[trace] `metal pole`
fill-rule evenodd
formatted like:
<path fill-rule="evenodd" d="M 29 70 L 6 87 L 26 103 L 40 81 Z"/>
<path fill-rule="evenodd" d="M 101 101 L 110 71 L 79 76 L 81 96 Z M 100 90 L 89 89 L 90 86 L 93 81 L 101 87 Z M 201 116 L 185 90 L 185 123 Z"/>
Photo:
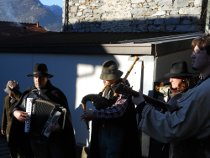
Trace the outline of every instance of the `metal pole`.
<path fill-rule="evenodd" d="M 208 0 L 207 3 L 206 12 L 207 10 L 206 21 L 205 28 L 205 32 L 206 34 L 210 33 L 209 28 L 210 30 L 210 0 Z"/>

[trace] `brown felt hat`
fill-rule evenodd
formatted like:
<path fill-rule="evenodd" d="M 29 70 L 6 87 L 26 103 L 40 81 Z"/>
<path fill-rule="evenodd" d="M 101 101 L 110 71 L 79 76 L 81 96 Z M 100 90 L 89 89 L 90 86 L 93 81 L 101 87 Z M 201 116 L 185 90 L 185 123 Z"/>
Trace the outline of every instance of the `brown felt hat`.
<path fill-rule="evenodd" d="M 105 80 L 116 80 L 120 79 L 121 75 L 122 77 L 123 72 L 119 70 L 118 71 L 118 66 L 116 62 L 112 60 L 107 60 L 109 61 L 105 61 L 102 66 L 102 71 L 100 77 L 100 79 Z"/>

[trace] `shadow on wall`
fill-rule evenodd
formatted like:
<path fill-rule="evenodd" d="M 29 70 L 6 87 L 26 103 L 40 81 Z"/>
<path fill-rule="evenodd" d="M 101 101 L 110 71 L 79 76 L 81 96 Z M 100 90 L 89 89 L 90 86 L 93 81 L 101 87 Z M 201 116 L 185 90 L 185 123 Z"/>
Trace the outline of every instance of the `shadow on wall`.
<path fill-rule="evenodd" d="M 80 117 L 82 113 L 82 107 L 75 104 L 80 104 L 83 94 L 88 95 L 80 92 L 84 90 L 88 92 L 100 93 L 92 90 L 97 89 L 95 81 L 99 80 L 99 85 L 101 82 L 101 88 L 103 85 L 99 78 L 100 74 L 96 70 L 100 66 L 101 66 L 104 61 L 112 59 L 112 60 L 116 60 L 114 56 L 105 54 L 103 55 L 76 55 L 58 54 L 60 55 L 52 54 L 36 54 L 29 52 L 33 50 L 28 49 L 28 53 L 6 53 L 0 54 L 0 59 L 1 65 L 0 70 L 2 74 L 0 85 L 0 89 L 3 91 L 0 93 L 0 98 L 4 99 L 3 98 L 5 94 L 3 90 L 8 80 L 14 79 L 20 83 L 21 91 L 28 89 L 29 87 L 33 85 L 33 79 L 26 76 L 28 74 L 32 72 L 35 63 L 43 63 L 47 64 L 49 73 L 55 76 L 50 79 L 54 85 L 63 91 L 66 96 L 68 100 L 69 107 L 72 115 L 73 127 L 74 125 L 76 139 L 78 143 L 84 145 L 89 139 L 89 134 L 86 128 L 85 123 L 81 121 Z M 78 71 L 78 65 L 89 65 L 92 69 L 91 73 L 89 70 L 87 73 L 85 67 L 84 67 Z M 86 85 L 78 85 L 78 78 L 82 79 L 84 84 L 85 81 Z M 0 110 L 0 117 L 2 114 L 3 106 Z M 8 73 L 13 67 L 13 73 Z M 81 77 L 79 72 L 83 71 Z M 88 105 L 93 109 L 94 108 L 92 105 Z M 101 51 L 106 52 L 102 48 L 101 47 Z M 92 86 L 89 90 L 86 88 Z M 85 79 L 89 77 L 89 81 L 87 80 Z M 8 63 L 10 65 L 8 68 Z"/>
<path fill-rule="evenodd" d="M 168 17 L 170 18 L 154 18 L 146 19 L 122 20 L 104 21 L 84 22 L 68 23 L 64 24 L 63 29 L 64 32 L 178 32 L 176 33 L 181 32 L 181 33 L 186 32 L 195 32 L 204 31 L 206 19 L 206 13 L 202 13 L 200 18 L 199 16 L 199 18 L 192 16 Z"/>

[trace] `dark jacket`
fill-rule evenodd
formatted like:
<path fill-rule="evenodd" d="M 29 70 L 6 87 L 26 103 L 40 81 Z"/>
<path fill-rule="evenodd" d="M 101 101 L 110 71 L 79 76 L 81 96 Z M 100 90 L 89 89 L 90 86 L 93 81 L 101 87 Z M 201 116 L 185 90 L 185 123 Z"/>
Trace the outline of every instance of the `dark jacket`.
<path fill-rule="evenodd" d="M 107 128 L 111 128 L 116 130 L 120 133 L 118 134 L 122 136 L 120 141 L 122 142 L 121 147 L 121 152 L 122 158 L 141 158 L 141 152 L 140 141 L 137 126 L 136 117 L 136 113 L 134 105 L 131 100 L 131 97 L 128 97 L 127 100 L 128 104 L 129 104 L 126 110 L 122 116 L 118 118 L 93 120 L 92 123 L 92 131 L 90 149 L 88 157 L 91 158 L 100 158 L 99 153 L 99 146 L 98 141 L 99 143 L 98 137 L 99 129 L 100 131 L 102 130 L 107 127 Z"/>
<path fill-rule="evenodd" d="M 31 158 L 32 156 L 30 150 L 30 148 L 28 148 L 27 138 L 26 138 L 22 135 L 21 130 L 19 130 L 21 125 L 13 116 L 11 113 L 12 113 L 15 106 L 18 102 L 21 96 L 21 92 L 19 90 L 15 89 L 14 88 L 11 92 L 12 98 L 8 95 L 4 97 L 4 104 L 2 118 L 2 130 L 6 131 L 8 146 L 10 150 L 10 153 L 12 157 L 16 157 L 19 156 L 20 158 L 24 157 Z"/>
<path fill-rule="evenodd" d="M 15 109 L 17 109 L 25 111 L 25 105 L 27 96 L 28 97 L 36 98 L 40 98 L 46 100 L 51 101 L 58 104 L 58 105 L 63 107 L 67 109 L 67 112 L 65 120 L 65 124 L 64 129 L 62 129 L 58 130 L 60 131 L 52 132 L 47 140 L 46 139 L 47 142 L 52 144 L 53 143 L 57 144 L 65 155 L 70 156 L 73 158 L 76 156 L 76 151 L 75 138 L 73 128 L 71 121 L 71 117 L 70 112 L 67 101 L 66 97 L 63 93 L 62 91 L 55 87 L 48 81 L 46 85 L 43 89 L 40 90 L 41 94 L 38 94 L 38 91 L 34 86 L 30 89 L 24 92 L 20 101 L 16 106 Z"/>
<path fill-rule="evenodd" d="M 11 121 L 12 123 L 11 119 L 12 121 L 11 115 L 10 115 L 13 110 L 14 106 L 17 101 L 17 100 L 10 98 L 8 95 L 4 97 L 3 111 L 2 116 L 1 130 L 4 130 L 6 133 L 6 135 L 9 135 L 11 126 Z"/>
<path fill-rule="evenodd" d="M 13 110 L 16 103 L 17 103 L 21 96 L 21 92 L 19 90 L 15 89 L 10 91 L 12 92 L 11 93 L 12 97 L 9 97 L 9 95 L 7 95 L 4 97 L 3 108 L 2 119 L 1 126 L 1 130 L 4 130 L 6 133 L 8 141 L 9 141 L 9 138 L 12 121 L 12 117 L 11 114 Z"/>

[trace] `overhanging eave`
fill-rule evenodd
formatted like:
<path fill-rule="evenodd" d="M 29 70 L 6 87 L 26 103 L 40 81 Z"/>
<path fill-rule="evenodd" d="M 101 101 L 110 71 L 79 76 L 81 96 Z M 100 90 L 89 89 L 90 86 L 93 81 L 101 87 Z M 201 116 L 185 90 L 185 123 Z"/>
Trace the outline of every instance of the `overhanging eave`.
<path fill-rule="evenodd" d="M 152 51 L 152 47 L 151 47 L 152 45 L 148 43 L 139 44 L 129 43 L 127 44 L 102 44 L 102 46 L 107 53 L 110 54 L 122 54 L 139 55 L 151 55 Z"/>

